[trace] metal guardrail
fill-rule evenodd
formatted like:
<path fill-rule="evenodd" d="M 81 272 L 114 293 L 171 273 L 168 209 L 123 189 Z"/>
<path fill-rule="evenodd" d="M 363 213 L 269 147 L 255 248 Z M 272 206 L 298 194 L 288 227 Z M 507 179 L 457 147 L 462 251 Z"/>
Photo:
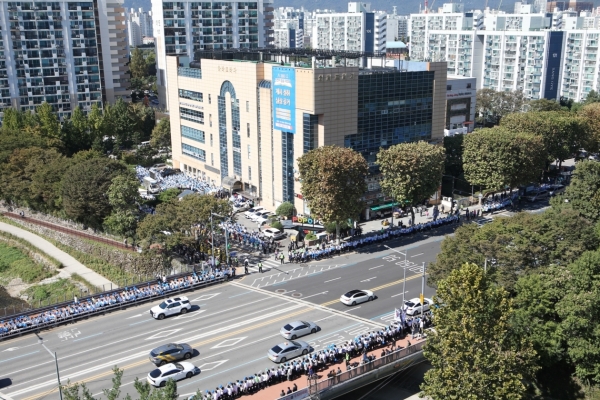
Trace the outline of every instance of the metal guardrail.
<path fill-rule="evenodd" d="M 319 381 L 316 386 L 316 392 L 320 392 L 328 388 L 344 382 L 354 378 L 365 373 L 372 371 L 381 367 L 400 360 L 410 355 L 421 351 L 426 342 L 422 341 L 408 347 L 398 350 L 387 355 L 356 367 L 327 379 Z M 311 392 L 313 392 L 314 385 L 311 385 Z"/>
<path fill-rule="evenodd" d="M 65 324 L 73 323 L 79 320 L 87 318 L 94 315 L 101 315 L 114 310 L 120 310 L 131 306 L 158 299 L 170 297 L 176 294 L 214 285 L 229 280 L 229 276 L 225 276 L 192 284 L 186 287 L 180 287 L 176 289 L 165 290 L 161 293 L 154 295 L 146 296 L 123 302 L 119 302 L 108 306 L 103 306 L 92 311 L 86 311 L 76 314 L 71 314 L 64 318 L 57 318 L 53 321 L 45 322 L 30 326 L 26 328 L 21 328 L 15 331 L 6 333 L 0 333 L 0 341 L 23 335 L 29 333 L 38 332 L 43 329 L 48 329 Z M 31 310 L 31 312 L 16 314 L 5 317 L 4 320 L 15 319 L 22 316 L 35 317 L 45 312 L 64 307 L 74 305 L 74 300 L 69 301 L 38 309 Z M 92 299 L 92 297 L 109 296 L 120 293 L 126 289 L 119 288 L 79 299 L 80 304 Z M 194 274 L 185 273 L 171 276 L 169 281 L 181 278 L 186 278 Z M 134 285 L 140 287 L 157 284 L 156 280 L 145 282 Z"/>

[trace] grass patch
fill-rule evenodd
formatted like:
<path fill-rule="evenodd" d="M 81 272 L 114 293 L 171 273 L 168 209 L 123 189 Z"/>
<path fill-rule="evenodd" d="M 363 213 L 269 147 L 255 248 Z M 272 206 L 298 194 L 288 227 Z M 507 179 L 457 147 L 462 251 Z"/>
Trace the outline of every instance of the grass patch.
<path fill-rule="evenodd" d="M 87 280 L 78 274 L 77 273 L 73 273 L 70 278 L 72 279 L 70 280 L 76 281 L 82 284 L 90 290 L 97 292 L 103 291 L 103 288 L 98 288 L 100 287 L 95 286 Z"/>
<path fill-rule="evenodd" d="M 51 283 L 39 285 L 34 285 L 26 289 L 25 293 L 29 296 L 28 301 L 33 307 L 55 304 L 72 299 L 74 295 L 80 296 L 80 289 L 74 283 L 67 279 L 60 279 Z"/>
<path fill-rule="evenodd" d="M 2 242 L 0 242 L 0 277 L 5 279 L 20 278 L 27 283 L 35 283 L 52 276 L 56 273 L 48 270 L 41 264 L 35 262 L 28 257 L 24 252 L 17 248 Z"/>
<path fill-rule="evenodd" d="M 20 248 L 29 251 L 31 255 L 31 253 L 36 253 L 38 254 L 51 263 L 57 268 L 62 268 L 63 266 L 61 262 L 49 255 L 42 251 L 31 243 L 26 240 L 16 236 L 4 231 L 0 231 L 0 236 L 4 238 L 8 241 L 12 243 L 18 243 Z"/>

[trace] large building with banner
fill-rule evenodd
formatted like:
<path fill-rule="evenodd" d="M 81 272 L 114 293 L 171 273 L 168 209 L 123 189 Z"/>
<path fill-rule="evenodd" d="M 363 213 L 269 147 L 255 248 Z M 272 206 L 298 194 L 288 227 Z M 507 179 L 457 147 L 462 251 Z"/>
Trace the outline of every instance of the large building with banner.
<path fill-rule="evenodd" d="M 350 147 L 362 153 L 372 169 L 365 201 L 368 206 L 363 216 L 368 218 L 372 208 L 393 207 L 390 199 L 381 194 L 375 162 L 378 149 L 402 142 L 421 140 L 439 142 L 444 136 L 446 105 L 446 63 L 404 63 L 398 68 L 345 66 L 352 65 L 386 65 L 379 59 L 385 55 L 348 52 L 327 52 L 299 49 L 231 50 L 222 51 L 198 51 L 192 61 L 186 57 L 168 56 L 167 61 L 173 164 L 186 173 L 241 194 L 272 210 L 285 201 L 293 202 L 299 213 L 309 214 L 309 207 L 302 197 L 298 173 L 297 160 L 301 155 L 319 146 L 332 145 Z M 345 61 L 361 57 L 366 58 L 359 63 Z"/>

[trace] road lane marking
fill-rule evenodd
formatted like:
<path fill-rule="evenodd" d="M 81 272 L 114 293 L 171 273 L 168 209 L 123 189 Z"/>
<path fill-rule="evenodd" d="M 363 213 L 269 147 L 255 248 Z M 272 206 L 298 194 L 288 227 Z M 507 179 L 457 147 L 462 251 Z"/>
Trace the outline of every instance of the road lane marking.
<path fill-rule="evenodd" d="M 403 294 L 405 294 L 409 292 L 407 291 L 403 292 L 405 293 L 401 293 L 394 295 L 392 295 L 391 298 L 399 296 Z"/>
<path fill-rule="evenodd" d="M 343 313 L 347 313 L 358 309 L 362 307 L 360 306 L 353 308 L 349 310 L 343 312 Z"/>
<path fill-rule="evenodd" d="M 303 297 L 303 299 L 309 298 L 312 297 L 319 295 L 328 293 L 328 291 L 324 291 L 324 292 L 317 293 L 312 295 Z"/>
<path fill-rule="evenodd" d="M 425 253 L 421 253 L 411 256 L 411 258 L 417 257 L 424 254 Z"/>
<path fill-rule="evenodd" d="M 374 267 L 368 269 L 370 270 L 382 267 L 385 265 L 381 265 Z"/>
<path fill-rule="evenodd" d="M 325 281 L 323 282 L 326 283 L 331 282 L 342 278 L 340 277 L 337 278 Z"/>
<path fill-rule="evenodd" d="M 311 308 L 304 308 L 294 313 L 288 314 L 248 327 L 200 342 L 190 345 L 194 348 L 200 347 L 210 343 L 214 342 L 249 331 L 299 315 L 314 310 Z M 54 380 L 52 380 L 16 392 L 12 392 L 11 396 L 19 395 L 33 390 L 40 389 L 45 386 L 49 386 L 54 384 Z M 114 373 L 111 368 L 110 370 L 103 372 L 91 377 L 85 378 L 77 382 L 79 384 L 98 380 Z M 132 363 L 119 368 L 125 370 L 130 369 L 147 363 L 147 355 L 144 351 L 142 360 Z M 87 372 L 88 371 L 81 371 L 64 378 L 68 379 Z M 25 400 L 33 400 L 39 398 L 40 394 L 38 394 L 22 399 Z M 57 391 L 57 387 L 47 392 L 46 395 Z M 118 360 L 108 363 L 111 365 L 118 365 Z M 104 365 L 97 369 L 106 368 Z"/>
<path fill-rule="evenodd" d="M 248 291 L 246 292 L 232 296 L 228 297 L 230 298 L 233 298 L 247 294 L 252 293 L 251 291 Z"/>
<path fill-rule="evenodd" d="M 73 340 L 73 342 L 75 342 L 87 339 L 93 337 L 98 336 L 103 334 L 103 332 L 100 332 L 98 333 L 84 337 Z"/>
<path fill-rule="evenodd" d="M 376 277 L 372 277 L 361 281 L 359 282 L 369 282 L 371 280 L 376 279 Z"/>
<path fill-rule="evenodd" d="M 8 359 L 0 360 L 0 364 L 4 363 L 8 361 L 16 359 L 27 356 L 33 354 L 40 352 L 38 351 L 40 350 L 18 356 L 14 357 Z"/>

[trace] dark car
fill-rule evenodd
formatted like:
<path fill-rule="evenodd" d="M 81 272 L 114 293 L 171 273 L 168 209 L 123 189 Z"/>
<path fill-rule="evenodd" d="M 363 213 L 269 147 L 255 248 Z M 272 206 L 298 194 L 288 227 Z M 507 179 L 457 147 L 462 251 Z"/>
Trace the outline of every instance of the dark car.
<path fill-rule="evenodd" d="M 183 359 L 190 359 L 192 356 L 194 351 L 190 345 L 183 343 L 177 344 L 171 343 L 164 345 L 160 346 L 152 350 L 149 357 L 150 361 L 156 365 L 160 366 L 176 361 Z"/>

